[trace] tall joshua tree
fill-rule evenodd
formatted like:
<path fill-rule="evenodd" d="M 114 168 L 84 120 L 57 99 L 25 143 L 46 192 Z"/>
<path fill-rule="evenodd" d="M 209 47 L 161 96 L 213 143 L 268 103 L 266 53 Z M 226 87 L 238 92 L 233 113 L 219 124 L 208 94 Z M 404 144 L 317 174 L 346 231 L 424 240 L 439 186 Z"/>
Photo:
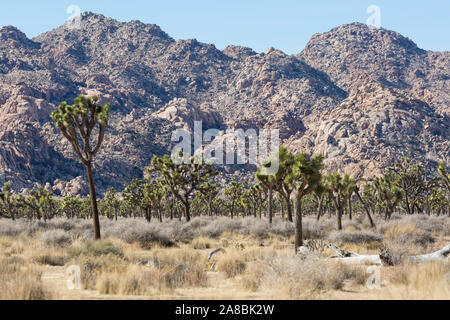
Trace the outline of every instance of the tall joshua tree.
<path fill-rule="evenodd" d="M 98 104 L 98 98 L 95 96 L 91 98 L 80 95 L 74 101 L 74 105 L 68 105 L 66 102 L 62 102 L 57 109 L 50 114 L 52 118 L 63 135 L 71 144 L 75 152 L 86 168 L 90 187 L 90 195 L 95 239 L 101 239 L 98 210 L 92 168 L 94 157 L 98 152 L 104 139 L 106 127 L 108 123 L 108 116 L 110 108 L 109 103 L 102 106 Z"/>
<path fill-rule="evenodd" d="M 322 154 L 311 157 L 305 153 L 299 153 L 295 155 L 295 161 L 293 165 L 292 175 L 292 179 L 294 182 L 295 187 L 294 191 L 295 197 L 295 252 L 297 253 L 298 248 L 303 245 L 302 222 L 302 198 L 314 191 L 320 183 L 322 178 L 323 158 Z"/>

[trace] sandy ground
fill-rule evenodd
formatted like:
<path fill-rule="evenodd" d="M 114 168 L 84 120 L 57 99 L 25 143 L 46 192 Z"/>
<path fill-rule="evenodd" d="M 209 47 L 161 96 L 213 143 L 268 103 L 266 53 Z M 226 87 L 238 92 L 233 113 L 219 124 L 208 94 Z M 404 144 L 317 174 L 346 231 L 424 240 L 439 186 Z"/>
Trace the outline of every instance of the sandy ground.
<path fill-rule="evenodd" d="M 69 290 L 67 284 L 67 277 L 65 273 L 65 267 L 51 267 L 49 266 L 44 268 L 42 278 L 45 287 L 46 287 L 56 294 L 55 298 L 59 300 L 160 300 L 174 300 L 178 299 L 187 300 L 208 300 L 212 299 L 229 300 L 252 300 L 277 298 L 260 291 L 252 293 L 244 290 L 239 286 L 239 278 L 232 279 L 228 279 L 222 274 L 218 272 L 208 272 L 208 286 L 206 287 L 177 289 L 175 292 L 167 295 L 153 296 L 136 296 L 130 295 L 126 296 L 118 295 L 110 295 L 100 294 L 96 291 L 92 290 L 79 289 Z M 361 288 L 354 288 L 348 284 L 343 290 L 330 292 L 325 294 L 320 297 L 322 299 L 336 299 L 349 300 L 372 299 L 379 299 L 380 295 L 385 296 L 383 292 L 385 289 L 361 291 Z"/>

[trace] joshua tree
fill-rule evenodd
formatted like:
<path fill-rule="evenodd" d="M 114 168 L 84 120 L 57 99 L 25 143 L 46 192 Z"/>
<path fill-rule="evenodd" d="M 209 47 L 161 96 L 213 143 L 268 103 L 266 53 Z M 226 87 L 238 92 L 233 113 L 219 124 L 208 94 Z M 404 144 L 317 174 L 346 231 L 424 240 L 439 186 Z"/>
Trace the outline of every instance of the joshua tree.
<path fill-rule="evenodd" d="M 173 195 L 183 204 L 186 221 L 190 221 L 190 198 L 195 195 L 196 191 L 199 191 L 202 185 L 217 174 L 213 169 L 211 164 L 205 163 L 203 159 L 199 159 L 194 156 L 190 157 L 178 162 L 178 159 L 182 159 L 183 155 L 182 151 L 180 150 L 176 155 L 178 157 L 176 163 L 173 158 L 166 155 L 162 157 L 153 157 L 150 168 L 147 168 L 147 172 L 151 174 L 157 172 L 161 175 L 162 180 L 165 185 L 169 187 Z"/>
<path fill-rule="evenodd" d="M 279 168 L 275 176 L 276 183 L 275 185 L 275 189 L 280 195 L 285 203 L 287 211 L 287 216 L 289 221 L 292 222 L 293 221 L 292 216 L 291 193 L 292 194 L 294 187 L 292 179 L 292 174 L 293 166 L 295 159 L 294 155 L 290 152 L 288 150 L 286 146 L 281 146 L 278 153 L 279 164 Z"/>
<path fill-rule="evenodd" d="M 339 173 L 334 173 L 326 175 L 326 187 L 333 202 L 336 212 L 337 218 L 337 222 L 338 230 L 342 230 L 342 217 L 344 206 L 346 205 L 345 200 L 345 189 L 342 177 Z"/>
<path fill-rule="evenodd" d="M 422 190 L 423 186 L 423 178 L 425 175 L 422 165 L 414 162 L 409 158 L 403 157 L 399 161 L 394 163 L 388 170 L 393 173 L 396 180 L 395 183 L 402 189 L 406 210 L 408 214 L 414 214 L 418 199 Z"/>
<path fill-rule="evenodd" d="M 361 195 L 359 191 L 359 187 L 357 186 L 356 185 L 355 192 L 355 193 L 360 201 L 368 217 L 370 224 L 372 228 L 375 228 L 375 224 L 371 216 L 370 211 L 366 203 L 366 202 Z M 368 201 L 372 201 L 372 198 L 375 198 L 374 193 L 375 195 L 375 192 L 373 186 L 369 184 L 367 184 L 364 190 L 365 196 L 368 196 L 365 198 L 370 200 Z"/>
<path fill-rule="evenodd" d="M 261 212 L 264 201 L 263 193 L 263 189 L 260 184 L 256 184 L 252 186 L 251 186 L 248 191 L 248 198 L 251 203 L 252 204 L 254 217 L 258 216 L 257 215 L 257 210 L 260 218 L 261 218 Z"/>
<path fill-rule="evenodd" d="M 313 194 L 315 199 L 317 203 L 318 208 L 317 213 L 317 221 L 319 221 L 322 214 L 323 208 L 323 204 L 324 200 L 327 195 L 326 190 L 324 183 L 322 183 L 322 181 L 318 183 L 316 188 L 315 189 Z"/>
<path fill-rule="evenodd" d="M 376 177 L 374 180 L 374 186 L 376 190 L 376 195 L 378 199 L 385 207 L 385 220 L 390 219 L 393 212 L 397 206 L 400 202 L 403 196 L 402 190 L 393 182 L 393 175 L 389 174 L 381 177 Z"/>
<path fill-rule="evenodd" d="M 314 191 L 314 190 L 320 182 L 322 178 L 321 172 L 323 165 L 323 155 L 318 155 L 311 158 L 305 153 L 300 153 L 295 156 L 294 166 L 292 172 L 292 176 L 295 186 L 294 192 L 295 196 L 295 252 L 297 252 L 298 248 L 303 245 L 302 224 L 302 198 Z"/>
<path fill-rule="evenodd" d="M 126 186 L 122 194 L 125 202 L 128 204 L 132 211 L 135 218 L 136 214 L 136 208 L 141 209 L 139 210 L 144 210 L 145 218 L 149 223 L 151 219 L 151 214 L 150 210 L 151 206 L 149 199 L 145 199 L 144 188 L 144 181 L 135 178 L 130 185 Z"/>
<path fill-rule="evenodd" d="M 239 204 L 240 197 L 241 197 L 244 190 L 243 187 L 242 183 L 239 181 L 232 181 L 229 183 L 229 187 L 224 190 L 224 193 L 227 197 L 229 201 L 230 205 L 230 214 L 232 219 L 233 219 L 236 206 L 236 204 Z"/>
<path fill-rule="evenodd" d="M 35 212 L 37 219 L 39 220 L 43 217 L 45 221 L 49 218 L 53 217 L 55 207 L 55 203 L 53 199 L 52 193 L 39 186 L 37 189 L 30 190 L 30 197 L 26 198 L 26 204 L 31 210 Z"/>
<path fill-rule="evenodd" d="M 72 196 L 66 196 L 59 204 L 61 212 L 65 213 L 67 218 L 73 218 L 76 214 L 80 212 L 82 206 L 82 202 L 78 197 Z"/>
<path fill-rule="evenodd" d="M 150 208 L 154 208 L 157 210 L 159 221 L 162 222 L 162 202 L 164 198 L 164 189 L 163 189 L 161 181 L 146 181 L 143 191 L 144 195 L 144 202 L 149 204 Z"/>
<path fill-rule="evenodd" d="M 448 214 L 450 218 L 450 174 L 445 166 L 443 162 L 441 162 L 438 167 L 438 172 L 441 178 L 443 186 L 447 195 L 447 201 L 449 206 L 448 209 Z"/>
<path fill-rule="evenodd" d="M 278 161 L 278 159 L 271 157 L 273 158 L 266 159 L 262 165 L 258 169 L 255 175 L 258 181 L 265 191 L 267 191 L 267 198 L 268 204 L 267 209 L 269 217 L 269 222 L 271 225 L 273 218 L 273 193 L 279 181 L 277 175 L 273 173 L 271 174 L 265 174 L 266 169 L 271 168 L 274 161 Z"/>
<path fill-rule="evenodd" d="M 98 97 L 89 98 L 81 95 L 74 100 L 74 105 L 68 105 L 66 102 L 62 102 L 57 109 L 51 113 L 51 118 L 53 119 L 63 135 L 71 144 L 75 152 L 86 168 L 90 187 L 90 195 L 95 239 L 101 239 L 99 219 L 95 188 L 92 170 L 92 164 L 95 156 L 98 152 L 104 139 L 106 127 L 108 123 L 108 117 L 110 106 L 106 104 L 102 106 L 98 104 Z M 93 137 L 96 132 L 97 138 Z"/>
<path fill-rule="evenodd" d="M 217 196 L 219 193 L 219 187 L 218 183 L 211 180 L 203 184 L 200 188 L 200 199 L 204 202 L 207 207 L 208 212 L 208 216 L 212 216 L 213 210 L 212 205 L 213 207 L 213 201 Z"/>
<path fill-rule="evenodd" d="M 111 207 L 114 211 L 114 218 L 117 222 L 117 211 L 120 206 L 120 202 L 119 201 L 116 197 L 117 192 L 116 191 L 113 187 L 109 188 L 108 188 L 104 196 L 104 200 L 106 205 L 108 208 L 108 217 L 109 219 L 113 219 L 113 215 L 111 213 Z"/>
<path fill-rule="evenodd" d="M 13 199 L 10 183 L 6 182 L 3 187 L 3 188 L 0 193 L 0 200 L 3 204 L 4 210 L 9 217 L 13 220 L 15 220 L 14 205 L 14 197 Z"/>

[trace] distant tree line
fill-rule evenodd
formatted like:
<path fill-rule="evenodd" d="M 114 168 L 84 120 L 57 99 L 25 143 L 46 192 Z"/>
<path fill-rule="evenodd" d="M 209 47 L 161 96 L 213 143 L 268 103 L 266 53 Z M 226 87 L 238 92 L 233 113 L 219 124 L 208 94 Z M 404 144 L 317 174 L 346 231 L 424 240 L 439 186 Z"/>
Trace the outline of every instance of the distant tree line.
<path fill-rule="evenodd" d="M 261 219 L 264 214 L 271 224 L 276 211 L 285 220 L 295 224 L 295 249 L 302 245 L 302 215 L 315 215 L 318 221 L 325 215 L 336 218 L 336 228 L 341 231 L 343 218 L 353 219 L 355 215 L 364 214 L 371 226 L 375 227 L 373 216 L 381 216 L 388 221 L 395 214 L 450 215 L 450 173 L 442 162 L 431 176 L 425 172 L 423 165 L 409 158 L 401 158 L 386 169 L 384 174 L 376 177 L 371 181 L 357 181 L 346 174 L 337 172 L 325 174 L 323 168 L 323 155 L 311 156 L 305 153 L 291 153 L 286 146 L 281 146 L 277 153 L 260 165 L 255 175 L 254 184 L 246 180 L 234 180 L 221 187 L 217 178 L 219 174 L 212 165 L 194 157 L 184 159 L 179 163 L 169 156 L 154 157 L 146 170 L 147 178 L 134 180 L 120 192 L 110 187 L 101 199 L 97 199 L 93 181 L 92 162 L 102 143 L 108 118 L 109 105 L 97 105 L 98 98 L 77 97 L 72 106 L 62 103 L 52 116 L 58 127 L 70 143 L 87 170 L 90 187 L 90 198 L 84 198 L 77 196 L 55 197 L 51 190 L 38 186 L 25 195 L 13 193 L 8 182 L 0 191 L 0 217 L 14 219 L 20 218 L 46 220 L 58 217 L 93 219 L 95 239 L 100 239 L 99 215 L 110 219 L 143 217 L 148 221 L 155 219 L 161 222 L 167 219 L 185 219 L 188 223 L 193 216 L 227 216 L 231 218 L 250 216 Z M 276 173 L 267 174 L 265 169 L 270 168 L 275 160 L 280 168 Z M 181 150 L 178 156 L 182 157 Z"/>

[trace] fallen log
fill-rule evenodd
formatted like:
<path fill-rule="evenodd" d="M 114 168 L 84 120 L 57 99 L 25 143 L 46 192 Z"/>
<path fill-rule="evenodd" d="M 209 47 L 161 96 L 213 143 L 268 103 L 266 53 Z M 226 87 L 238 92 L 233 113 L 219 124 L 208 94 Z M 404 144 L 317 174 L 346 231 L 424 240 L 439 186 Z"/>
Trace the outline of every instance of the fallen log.
<path fill-rule="evenodd" d="M 450 250 L 450 242 L 447 246 L 439 250 L 432 253 L 421 255 L 408 257 L 409 260 L 415 262 L 420 262 L 436 260 L 444 260 L 449 258 Z"/>
<path fill-rule="evenodd" d="M 336 259 L 345 263 L 367 264 L 378 265 L 382 265 L 382 261 L 380 257 L 380 255 L 362 255 L 352 252 L 340 249 L 332 244 L 329 244 L 328 247 L 332 250 L 338 255 L 336 256 L 329 257 Z"/>
<path fill-rule="evenodd" d="M 331 244 L 327 246 L 338 255 L 330 257 L 335 259 L 344 263 L 367 264 L 376 265 L 393 265 L 393 260 L 388 250 L 384 250 L 381 254 L 377 255 L 364 255 L 351 252 L 343 250 Z M 440 261 L 447 261 L 450 255 L 450 242 L 447 246 L 437 251 L 427 254 L 420 255 L 414 256 L 406 256 L 401 259 L 413 262 Z"/>

